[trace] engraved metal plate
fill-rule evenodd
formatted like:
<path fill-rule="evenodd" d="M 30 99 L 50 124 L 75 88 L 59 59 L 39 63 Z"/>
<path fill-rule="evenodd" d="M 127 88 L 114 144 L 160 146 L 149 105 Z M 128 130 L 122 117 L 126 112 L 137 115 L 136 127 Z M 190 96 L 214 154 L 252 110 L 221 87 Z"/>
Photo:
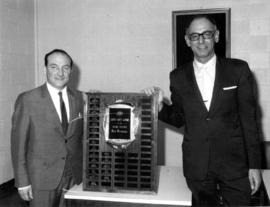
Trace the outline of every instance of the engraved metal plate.
<path fill-rule="evenodd" d="M 84 111 L 84 147 L 83 151 L 84 155 L 83 160 L 83 189 L 90 191 L 108 191 L 119 192 L 117 191 L 151 192 L 155 193 L 157 190 L 157 133 L 157 123 L 158 117 L 157 100 L 157 96 L 147 96 L 141 93 L 87 93 L 86 103 Z"/>

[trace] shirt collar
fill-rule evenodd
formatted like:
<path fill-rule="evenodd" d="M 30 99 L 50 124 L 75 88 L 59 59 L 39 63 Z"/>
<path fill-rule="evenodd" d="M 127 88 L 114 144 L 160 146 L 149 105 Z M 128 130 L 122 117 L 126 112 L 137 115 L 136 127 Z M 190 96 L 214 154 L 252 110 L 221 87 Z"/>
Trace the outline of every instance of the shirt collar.
<path fill-rule="evenodd" d="M 50 94 L 54 95 L 58 95 L 59 92 L 61 92 L 50 84 L 51 83 L 46 82 L 47 87 Z M 67 94 L 67 87 L 65 86 L 61 91 L 63 95 L 66 94 Z"/>
<path fill-rule="evenodd" d="M 216 62 L 216 56 L 214 53 L 214 55 L 208 62 L 204 63 L 205 64 L 199 62 L 195 59 L 194 58 L 193 65 L 195 69 L 195 72 L 197 69 L 197 72 L 200 68 L 204 67 L 209 69 L 211 68 L 215 68 Z"/>

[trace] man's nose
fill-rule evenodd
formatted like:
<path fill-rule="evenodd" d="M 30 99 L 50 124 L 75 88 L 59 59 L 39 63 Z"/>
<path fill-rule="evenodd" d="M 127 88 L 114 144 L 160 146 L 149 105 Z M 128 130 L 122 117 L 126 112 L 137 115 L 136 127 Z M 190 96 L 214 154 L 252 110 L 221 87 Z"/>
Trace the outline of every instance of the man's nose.
<path fill-rule="evenodd" d="M 199 35 L 199 43 L 204 43 L 204 39 L 203 35 Z"/>
<path fill-rule="evenodd" d="M 59 76 L 62 76 L 64 73 L 63 69 L 61 68 L 59 68 L 58 73 Z"/>

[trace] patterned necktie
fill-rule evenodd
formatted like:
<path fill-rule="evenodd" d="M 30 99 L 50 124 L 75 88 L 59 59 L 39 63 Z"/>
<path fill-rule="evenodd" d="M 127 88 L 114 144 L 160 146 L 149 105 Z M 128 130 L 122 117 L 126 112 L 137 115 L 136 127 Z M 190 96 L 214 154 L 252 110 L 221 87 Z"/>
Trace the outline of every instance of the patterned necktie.
<path fill-rule="evenodd" d="M 68 121 L 66 109 L 65 104 L 62 97 L 62 92 L 57 93 L 59 94 L 60 100 L 61 115 L 62 121 L 62 128 L 64 133 L 66 134 L 68 126 Z"/>

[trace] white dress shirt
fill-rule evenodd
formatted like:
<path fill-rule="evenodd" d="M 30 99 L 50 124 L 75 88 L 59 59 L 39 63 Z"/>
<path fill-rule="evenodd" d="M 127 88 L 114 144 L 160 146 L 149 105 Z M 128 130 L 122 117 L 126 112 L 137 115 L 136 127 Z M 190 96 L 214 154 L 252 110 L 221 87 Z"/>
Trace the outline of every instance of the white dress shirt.
<path fill-rule="evenodd" d="M 209 111 L 210 105 L 211 103 L 213 90 L 215 78 L 216 68 L 216 55 L 214 55 L 207 63 L 203 64 L 199 62 L 198 62 L 195 58 L 193 63 L 194 69 L 195 77 L 205 105 L 208 111 Z"/>
<path fill-rule="evenodd" d="M 52 86 L 47 82 L 46 84 L 50 95 L 54 104 L 56 110 L 60 120 L 62 122 L 61 114 L 60 99 L 59 94 L 58 94 L 60 91 Z M 63 100 L 65 104 L 67 115 L 68 121 L 70 117 L 70 111 L 67 92 L 67 87 L 65 87 L 62 91 L 61 89 Z"/>

